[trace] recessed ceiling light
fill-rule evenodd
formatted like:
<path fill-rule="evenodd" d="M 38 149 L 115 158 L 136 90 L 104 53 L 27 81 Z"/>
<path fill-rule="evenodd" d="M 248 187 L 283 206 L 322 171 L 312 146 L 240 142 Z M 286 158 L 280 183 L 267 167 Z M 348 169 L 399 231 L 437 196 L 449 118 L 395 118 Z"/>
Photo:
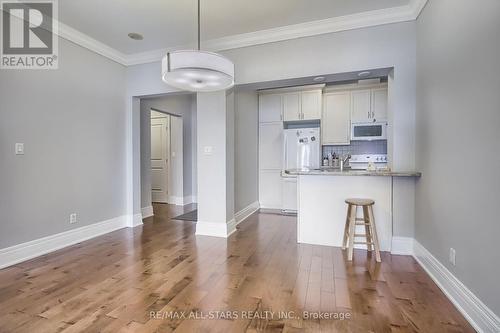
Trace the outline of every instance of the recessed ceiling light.
<path fill-rule="evenodd" d="M 313 78 L 313 81 L 317 82 L 321 82 L 325 80 L 325 77 L 323 76 L 320 76 Z"/>
<path fill-rule="evenodd" d="M 129 32 L 128 37 L 134 40 L 143 40 L 144 38 L 141 34 L 137 33 L 130 33 Z"/>
<path fill-rule="evenodd" d="M 358 72 L 358 77 L 367 77 L 371 75 L 371 72 L 369 71 L 364 71 L 359 73 Z"/>

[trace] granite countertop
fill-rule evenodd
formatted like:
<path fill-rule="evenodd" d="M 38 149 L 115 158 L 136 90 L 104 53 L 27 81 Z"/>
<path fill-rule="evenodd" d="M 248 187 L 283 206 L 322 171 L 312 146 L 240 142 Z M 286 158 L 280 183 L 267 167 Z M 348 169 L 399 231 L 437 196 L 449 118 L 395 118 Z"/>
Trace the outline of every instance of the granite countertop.
<path fill-rule="evenodd" d="M 375 171 L 361 170 L 355 170 L 347 169 L 341 172 L 340 169 L 326 168 L 322 168 L 320 169 L 313 169 L 307 170 L 293 169 L 285 170 L 284 175 L 296 176 L 299 175 L 309 175 L 332 176 L 378 176 L 401 177 L 421 177 L 421 173 L 413 171 L 401 171 L 379 170 Z"/>

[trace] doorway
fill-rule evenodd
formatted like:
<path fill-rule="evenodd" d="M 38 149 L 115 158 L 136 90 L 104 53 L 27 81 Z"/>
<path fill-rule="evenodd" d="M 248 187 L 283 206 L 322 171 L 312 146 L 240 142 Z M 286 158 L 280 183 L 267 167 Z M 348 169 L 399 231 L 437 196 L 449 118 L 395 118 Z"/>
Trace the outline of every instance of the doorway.
<path fill-rule="evenodd" d="M 151 115 L 151 193 L 152 203 L 168 203 L 169 199 L 169 184 L 170 162 L 170 146 L 171 142 L 170 131 L 170 115 L 151 110 Z"/>

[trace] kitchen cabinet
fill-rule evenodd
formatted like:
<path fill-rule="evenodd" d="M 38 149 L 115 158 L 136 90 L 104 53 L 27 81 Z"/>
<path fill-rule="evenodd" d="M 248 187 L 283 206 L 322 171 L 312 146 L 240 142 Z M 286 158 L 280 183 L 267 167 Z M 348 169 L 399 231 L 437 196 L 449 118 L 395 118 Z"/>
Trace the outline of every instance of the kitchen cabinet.
<path fill-rule="evenodd" d="M 357 90 L 353 90 L 351 93 L 351 102 L 352 106 L 351 117 L 351 122 L 370 122 L 383 121 L 387 119 L 387 87 L 380 88 Z"/>
<path fill-rule="evenodd" d="M 322 98 L 322 90 L 319 89 L 315 90 L 309 90 L 283 94 L 283 112 L 285 121 L 313 120 L 317 120 L 321 118 Z"/>
<path fill-rule="evenodd" d="M 259 127 L 259 169 L 271 169 L 282 170 L 283 158 L 283 128 L 282 123 L 261 123 Z"/>
<path fill-rule="evenodd" d="M 268 122 L 281 122 L 283 118 L 282 115 L 282 94 L 261 94 L 259 97 L 259 122 L 263 123 Z"/>
<path fill-rule="evenodd" d="M 301 102 L 302 120 L 316 120 L 321 118 L 322 100 L 322 90 L 313 90 L 311 91 L 305 91 L 301 93 Z"/>
<path fill-rule="evenodd" d="M 288 93 L 283 95 L 283 113 L 285 121 L 296 121 L 302 119 L 301 106 L 301 96 L 299 91 L 294 93 Z"/>
<path fill-rule="evenodd" d="M 259 199 L 260 207 L 267 209 L 282 209 L 282 193 L 282 183 L 281 170 L 260 170 L 259 175 Z"/>
<path fill-rule="evenodd" d="M 382 121 L 387 120 L 387 114 L 388 96 L 388 92 L 387 88 L 380 88 L 376 89 L 372 89 L 371 93 L 372 111 L 372 118 L 376 121 Z"/>
<path fill-rule="evenodd" d="M 352 105 L 351 118 L 352 122 L 369 122 L 371 113 L 371 90 L 356 90 L 351 92 L 351 101 Z"/>
<path fill-rule="evenodd" d="M 282 210 L 288 212 L 297 212 L 297 177 L 282 177 L 282 194 L 283 198 L 282 203 Z"/>
<path fill-rule="evenodd" d="M 351 91 L 345 91 L 341 92 L 328 93 L 324 95 L 323 112 L 321 124 L 322 144 L 325 145 L 346 145 L 350 144 L 351 114 Z"/>

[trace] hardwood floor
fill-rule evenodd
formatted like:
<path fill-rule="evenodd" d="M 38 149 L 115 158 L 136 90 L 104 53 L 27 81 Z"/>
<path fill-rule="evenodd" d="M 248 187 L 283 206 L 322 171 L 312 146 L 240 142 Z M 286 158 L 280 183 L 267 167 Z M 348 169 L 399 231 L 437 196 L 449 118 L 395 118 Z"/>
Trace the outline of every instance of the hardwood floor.
<path fill-rule="evenodd" d="M 142 227 L 120 230 L 5 269 L 0 270 L 0 332 L 256 332 L 470 332 L 474 331 L 417 263 L 410 256 L 394 256 L 382 252 L 382 263 L 378 264 L 363 251 L 355 251 L 353 263 L 347 262 L 345 254 L 338 248 L 296 244 L 296 218 L 269 214 L 255 214 L 238 226 L 239 231 L 226 240 L 212 237 L 194 236 L 195 223 L 171 220 L 173 216 L 184 213 L 183 208 L 155 204 L 155 217 L 146 219 Z M 303 311 L 323 314 L 322 318 L 302 319 Z M 219 319 L 201 319 L 202 315 Z M 324 318 L 328 314 L 336 319 Z"/>

